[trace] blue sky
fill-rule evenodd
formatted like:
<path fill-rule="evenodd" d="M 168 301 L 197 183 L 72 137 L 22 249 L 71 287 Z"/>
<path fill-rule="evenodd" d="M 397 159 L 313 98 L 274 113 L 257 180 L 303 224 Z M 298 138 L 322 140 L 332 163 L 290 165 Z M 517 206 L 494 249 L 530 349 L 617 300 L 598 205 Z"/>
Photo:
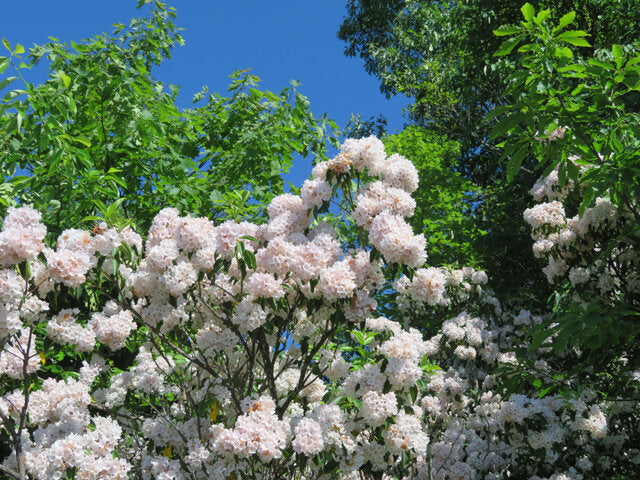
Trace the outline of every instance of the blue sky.
<path fill-rule="evenodd" d="M 229 75 L 236 69 L 252 68 L 251 73 L 261 77 L 263 88 L 279 91 L 293 79 L 303 83 L 299 89 L 310 101 L 312 112 L 318 117 L 325 113 L 344 128 L 352 113 L 361 113 L 364 118 L 381 113 L 387 117 L 390 133 L 401 130 L 403 123 L 402 110 L 406 102 L 401 98 L 387 99 L 380 93 L 377 80 L 366 73 L 360 58 L 346 58 L 343 53 L 344 45 L 335 35 L 345 14 L 345 1 L 331 0 L 316 2 L 301 0 L 248 0 L 237 2 L 213 0 L 174 1 L 168 4 L 176 7 L 178 15 L 177 24 L 184 28 L 185 47 L 176 48 L 171 59 L 153 73 L 157 79 L 181 86 L 179 106 L 189 106 L 193 95 L 205 85 L 213 92 L 226 90 Z M 111 0 L 99 2 L 88 0 L 66 0 L 60 1 L 30 0 L 26 2 L 3 2 L 0 20 L 0 36 L 7 38 L 12 44 L 20 43 L 27 47 L 46 42 L 49 35 L 64 41 L 79 40 L 103 32 L 111 32 L 113 23 L 124 23 L 141 13 L 135 9 L 136 0 Z M 286 179 L 298 184 L 309 174 L 308 162 L 298 162 Z M 36 83 L 43 80 L 35 75 L 30 80 Z"/>

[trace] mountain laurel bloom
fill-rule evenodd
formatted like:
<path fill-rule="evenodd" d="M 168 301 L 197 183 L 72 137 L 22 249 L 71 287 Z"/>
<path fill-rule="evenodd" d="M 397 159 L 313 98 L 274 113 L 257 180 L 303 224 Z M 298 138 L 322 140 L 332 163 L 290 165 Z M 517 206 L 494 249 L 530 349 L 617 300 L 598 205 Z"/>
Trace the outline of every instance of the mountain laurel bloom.
<path fill-rule="evenodd" d="M 567 347 L 554 357 L 551 340 L 531 349 L 526 331 L 547 317 L 521 309 L 518 298 L 501 304 L 488 287 L 488 275 L 479 269 L 426 266 L 426 238 L 406 222 L 417 206 L 410 195 L 418 186 L 418 170 L 400 154 L 387 157 L 380 139 L 348 139 L 333 159 L 319 162 L 299 193 L 278 194 L 266 208 L 269 218 L 264 223 L 184 217 L 174 208 L 164 208 L 154 218 L 146 241 L 130 228 L 116 229 L 102 222 L 91 232 L 70 228 L 58 236 L 56 246 L 44 247 L 46 232 L 39 213 L 30 207 L 10 208 L 0 233 L 0 426 L 4 434 L 2 468 L 34 479 L 118 479 L 133 477 L 148 480 L 231 478 L 421 478 L 607 478 L 638 465 L 636 404 L 609 398 L 586 386 L 570 398 L 524 385 L 519 394 L 509 394 L 498 372 L 507 368 L 532 368 L 536 378 L 547 379 L 583 353 Z M 551 281 L 571 281 L 578 301 L 640 291 L 637 254 L 622 243 L 609 253 L 597 242 L 613 228 L 633 227 L 633 218 L 601 197 L 580 217 L 567 218 L 554 174 L 533 189 L 541 204 L 524 212 L 532 228 L 535 254 L 549 262 L 543 270 Z M 631 358 L 618 358 L 621 377 L 634 389 L 640 375 L 622 368 Z M 342 216 L 320 212 L 330 199 L 339 202 Z"/>
<path fill-rule="evenodd" d="M 426 241 L 423 234 L 415 236 L 410 226 L 400 217 L 396 216 L 384 211 L 375 217 L 372 223 L 369 233 L 369 237 L 371 242 L 382 254 L 388 262 L 405 264 L 412 267 L 419 267 L 423 265 L 426 259 Z"/>
<path fill-rule="evenodd" d="M 430 305 L 436 305 L 442 302 L 445 293 L 446 283 L 446 277 L 440 268 L 430 267 L 428 268 L 421 268 L 417 270 L 413 278 L 407 288 L 407 291 L 415 301 L 424 302 Z"/>
<path fill-rule="evenodd" d="M 295 437 L 292 443 L 292 447 L 296 452 L 305 454 L 311 456 L 318 454 L 323 450 L 324 446 L 321 425 L 314 420 L 309 418 L 303 418 L 296 426 L 294 431 Z"/>
<path fill-rule="evenodd" d="M 360 411 L 366 422 L 375 427 L 383 424 L 387 418 L 396 415 L 398 411 L 397 406 L 397 401 L 394 393 L 391 392 L 381 395 L 374 391 L 368 391 L 362 398 L 363 407 Z"/>
<path fill-rule="evenodd" d="M 36 349 L 36 335 L 23 327 L 18 334 L 14 334 L 11 341 L 0 353 L 0 375 L 5 374 L 11 378 L 20 380 L 25 378 L 25 374 L 29 375 L 37 371 L 40 367 L 40 358 Z"/>
<path fill-rule="evenodd" d="M 274 276 L 268 273 L 262 273 L 256 272 L 251 275 L 246 282 L 245 288 L 248 294 L 255 297 L 276 298 L 280 298 L 284 296 L 284 290 L 282 287 L 282 283 L 274 278 Z"/>
<path fill-rule="evenodd" d="M 364 171 L 365 167 L 371 175 L 379 175 L 385 163 L 386 158 L 384 144 L 379 139 L 374 136 L 358 139 L 346 139 L 341 148 L 340 153 L 351 160 L 354 168 L 359 171 Z"/>
<path fill-rule="evenodd" d="M 418 172 L 412 162 L 398 154 L 393 154 L 388 159 L 383 168 L 382 175 L 385 182 L 394 187 L 402 189 L 409 193 L 413 193 L 418 188 L 419 180 Z"/>
<path fill-rule="evenodd" d="M 304 205 L 308 208 L 319 207 L 326 201 L 330 200 L 332 196 L 332 192 L 330 184 L 322 180 L 305 180 L 301 189 L 301 198 Z"/>
<path fill-rule="evenodd" d="M 212 426 L 212 435 L 214 439 L 213 448 L 221 452 L 233 453 L 241 457 L 247 457 L 257 454 L 264 462 L 282 457 L 282 451 L 286 446 L 290 431 L 289 423 L 279 420 L 275 413 L 275 404 L 271 398 L 266 396 L 261 396 L 260 398 L 250 403 L 245 413 L 237 418 L 234 429 L 225 429 L 216 425 Z"/>
<path fill-rule="evenodd" d="M 46 227 L 40 223 L 41 214 L 32 208 L 27 206 L 18 208 L 12 207 L 9 208 L 0 233 L 0 265 L 14 265 L 26 260 L 33 260 L 39 253 L 43 251 L 44 245 L 43 241 L 46 234 Z"/>
<path fill-rule="evenodd" d="M 47 249 L 45 253 L 47 259 L 48 273 L 53 280 L 64 284 L 72 288 L 80 286 L 86 279 L 86 274 L 94 261 L 88 252 L 81 250 L 62 249 L 55 251 Z"/>
<path fill-rule="evenodd" d="M 524 215 L 525 221 L 530 224 L 533 228 L 537 228 L 543 225 L 555 226 L 564 225 L 566 220 L 564 208 L 561 202 L 557 201 L 539 204 L 529 209 L 525 210 Z"/>
<path fill-rule="evenodd" d="M 410 449 L 417 453 L 425 452 L 429 441 L 427 434 L 423 431 L 421 421 L 417 416 L 404 413 L 399 413 L 395 418 L 395 423 L 391 425 L 385 433 L 385 444 L 391 452 L 399 454 Z"/>
<path fill-rule="evenodd" d="M 87 326 L 95 332 L 95 338 L 100 342 L 112 350 L 118 350 L 124 347 L 126 340 L 131 332 L 136 328 L 132 313 L 125 310 L 119 310 L 113 301 L 112 303 L 107 305 L 103 311 L 94 313 Z"/>
<path fill-rule="evenodd" d="M 335 300 L 352 296 L 354 290 L 357 286 L 355 282 L 355 274 L 350 268 L 348 263 L 344 262 L 339 262 L 324 270 L 321 276 L 318 288 L 328 300 Z"/>

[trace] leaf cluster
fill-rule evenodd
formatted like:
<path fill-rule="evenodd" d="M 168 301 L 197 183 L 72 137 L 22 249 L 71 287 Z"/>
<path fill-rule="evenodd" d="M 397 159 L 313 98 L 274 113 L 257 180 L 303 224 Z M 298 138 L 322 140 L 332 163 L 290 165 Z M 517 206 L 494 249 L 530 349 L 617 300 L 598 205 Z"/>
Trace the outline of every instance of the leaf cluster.
<path fill-rule="evenodd" d="M 610 231 L 589 232 L 597 241 L 594 252 L 580 252 L 586 265 L 605 262 L 613 275 L 626 278 L 614 252 L 637 251 L 640 187 L 640 137 L 638 109 L 640 68 L 640 44 L 635 43 L 596 50 L 592 55 L 580 54 L 579 49 L 590 46 L 587 31 L 572 29 L 577 12 L 569 12 L 555 22 L 549 10 L 536 11 L 532 5 L 526 3 L 521 10 L 524 19 L 519 24 L 503 26 L 495 31 L 496 36 L 507 37 L 495 55 L 515 57 L 515 66 L 508 79 L 508 89 L 514 103 L 494 109 L 491 115 L 499 120 L 493 130 L 494 137 L 502 140 L 508 178 L 512 180 L 520 173 L 524 156 L 533 154 L 544 176 L 557 169 L 561 189 L 571 184 L 579 193 L 576 200 L 569 197 L 564 204 L 567 216 L 580 215 L 594 205 L 596 198 L 604 198 L 617 208 L 619 216 L 626 220 Z M 610 395 L 622 390 L 629 371 L 637 368 L 639 355 L 638 299 L 634 289 L 622 283 L 608 297 L 584 298 L 579 286 L 567 283 L 556 286 L 552 298 L 552 313 L 547 320 L 530 331 L 532 351 L 552 339 L 553 353 L 568 349 L 578 352 L 578 358 L 564 367 L 568 375 L 580 378 L 611 375 L 621 379 L 603 389 Z"/>
<path fill-rule="evenodd" d="M 31 204 L 44 212 L 46 222 L 54 233 L 99 219 L 113 219 L 115 213 L 106 209 L 117 202 L 116 217 L 135 221 L 145 230 L 161 207 L 174 206 L 181 211 L 222 218 L 230 214 L 250 217 L 262 215 L 258 203 L 264 203 L 283 189 L 280 174 L 291 166 L 295 155 L 324 158 L 327 143 L 337 128 L 327 117 L 315 118 L 305 97 L 296 90 L 297 82 L 277 93 L 259 89 L 259 78 L 246 70 L 233 73 L 227 95 L 208 94 L 206 88 L 194 97 L 194 106 L 186 109 L 178 108 L 178 86 L 164 84 L 153 77 L 153 68 L 170 58 L 171 48 L 184 43 L 175 22 L 176 11 L 160 2 L 150 2 L 148 16 L 134 19 L 128 25 L 116 24 L 113 33 L 98 35 L 80 42 L 63 43 L 54 38 L 44 45 L 36 45 L 27 52 L 20 44 L 14 48 L 5 40 L 8 55 L 0 58 L 1 89 L 6 89 L 18 79 L 23 87 L 7 91 L 0 103 L 0 147 L 2 183 L 0 187 L 0 210 L 17 203 Z M 250 191 L 249 197 L 242 197 L 242 211 L 227 212 L 219 201 L 241 188 Z M 28 82 L 28 70 L 45 61 L 49 72 L 48 78 L 41 86 Z"/>

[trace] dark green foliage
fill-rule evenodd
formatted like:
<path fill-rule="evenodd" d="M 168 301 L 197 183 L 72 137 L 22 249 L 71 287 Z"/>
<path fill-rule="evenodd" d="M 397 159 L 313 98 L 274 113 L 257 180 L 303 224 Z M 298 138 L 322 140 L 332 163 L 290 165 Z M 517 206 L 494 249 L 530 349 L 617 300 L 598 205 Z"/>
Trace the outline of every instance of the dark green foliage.
<path fill-rule="evenodd" d="M 399 1 L 395 0 L 348 0 L 347 14 L 337 36 L 346 43 L 345 55 L 363 57 L 367 71 L 380 79 L 383 92 L 390 94 L 402 94 L 414 100 L 413 117 L 416 121 L 462 138 L 463 154 L 472 154 L 475 147 L 490 148 L 482 143 L 486 138 L 486 132 L 480 124 L 486 112 L 504 101 L 503 79 L 506 71 L 492 67 L 493 55 L 502 42 L 492 32 L 501 25 L 517 24 L 521 17 L 520 9 L 522 2 L 515 0 L 465 0 L 445 2 L 426 0 Z M 549 8 L 552 15 L 557 16 L 570 10 L 577 10 L 577 28 L 590 31 L 595 48 L 610 46 L 614 43 L 629 43 L 639 37 L 640 4 L 632 0 L 620 1 L 587 0 L 580 2 L 568 0 L 538 2 L 541 8 Z M 484 175 L 491 175 L 492 171 L 486 170 Z"/>
<path fill-rule="evenodd" d="M 518 151 L 532 152 L 545 172 L 557 167 L 560 186 L 568 188 L 570 181 L 575 193 L 564 201 L 567 216 L 581 215 L 595 203 L 596 198 L 604 198 L 615 206 L 621 219 L 614 227 L 587 232 L 593 246 L 577 254 L 586 267 L 602 262 L 617 280 L 617 287 L 607 294 L 590 295 L 583 285 L 566 283 L 557 286 L 552 317 L 532 331 L 535 347 L 552 335 L 555 353 L 568 347 L 582 350 L 581 359 L 566 368 L 570 373 L 603 372 L 637 368 L 640 349 L 639 297 L 634 286 L 635 274 L 626 270 L 629 266 L 624 256 L 634 258 L 640 248 L 637 232 L 640 225 L 640 117 L 637 112 L 640 72 L 640 45 L 616 45 L 596 51 L 593 56 L 580 56 L 575 47 L 587 46 L 591 38 L 587 32 L 575 29 L 576 12 L 569 12 L 556 21 L 544 9 L 517 27 L 501 28 L 495 32 L 500 36 L 509 36 L 504 43 L 517 48 L 515 68 L 506 80 L 513 104 L 495 110 L 494 115 L 499 120 L 493 134 L 504 140 L 504 155 L 511 177 L 517 175 L 521 168 L 517 156 Z M 523 7 L 523 15 L 534 9 L 528 4 Z M 508 55 L 512 51 L 502 47 L 500 55 Z M 562 135 L 552 135 L 560 127 L 565 129 Z M 624 368 L 614 363 L 625 357 Z M 612 384 L 611 388 L 618 389 L 621 385 Z"/>
<path fill-rule="evenodd" d="M 359 56 L 364 60 L 367 71 L 379 78 L 382 91 L 389 95 L 399 94 L 409 97 L 412 102 L 409 118 L 413 122 L 460 143 L 460 152 L 455 169 L 481 188 L 484 195 L 475 210 L 478 229 L 489 232 L 476 247 L 474 258 L 482 258 L 495 290 L 505 298 L 522 294 L 518 285 L 526 282 L 526 297 L 546 298 L 549 291 L 535 260 L 522 254 L 530 249 L 529 227 L 522 220 L 521 213 L 530 203 L 528 191 L 541 172 L 535 171 L 537 160 L 522 150 L 510 164 L 513 172 L 516 161 L 522 167 L 513 185 L 506 185 L 507 162 L 501 160 L 502 150 L 489 137 L 495 121 L 486 121 L 487 113 L 509 101 L 505 83 L 511 61 L 497 60 L 494 55 L 503 41 L 492 33 L 502 25 L 517 25 L 522 17 L 520 0 L 465 0 L 446 2 L 423 0 L 398 1 L 394 0 L 348 0 L 347 14 L 337 36 L 346 43 L 345 53 L 350 56 Z M 577 11 L 575 28 L 588 30 L 592 35 L 589 40 L 596 48 L 633 41 L 640 36 L 640 3 L 632 0 L 622 1 L 587 0 L 580 2 L 559 0 L 538 2 L 540 6 L 549 7 L 551 14 L 558 17 L 572 9 Z M 589 52 L 589 47 L 580 47 L 579 51 Z"/>

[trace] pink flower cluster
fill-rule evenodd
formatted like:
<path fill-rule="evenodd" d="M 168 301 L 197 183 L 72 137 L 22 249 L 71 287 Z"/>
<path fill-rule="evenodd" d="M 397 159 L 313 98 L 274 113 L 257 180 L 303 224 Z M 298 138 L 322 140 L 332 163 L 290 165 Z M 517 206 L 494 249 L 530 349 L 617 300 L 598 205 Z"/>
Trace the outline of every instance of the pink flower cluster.
<path fill-rule="evenodd" d="M 426 241 L 405 222 L 416 206 L 410 195 L 418 186 L 418 173 L 410 162 L 397 154 L 387 158 L 382 142 L 373 137 L 345 142 L 336 158 L 318 164 L 299 194 L 278 195 L 268 207 L 267 224 L 227 221 L 217 225 L 207 219 L 180 216 L 176 209 L 163 209 L 153 221 L 146 243 L 130 229 L 119 231 L 102 225 L 92 233 L 71 229 L 60 234 L 55 249 L 43 247 L 44 231 L 34 210 L 11 209 L 0 236 L 7 245 L 0 273 L 0 340 L 8 339 L 0 355 L 0 418 L 12 452 L 1 461 L 4 468 L 17 471 L 21 459 L 32 478 L 125 479 L 130 473 L 146 480 L 260 477 L 341 478 L 514 478 L 567 476 L 593 478 L 611 470 L 603 460 L 622 458 L 629 465 L 640 464 L 640 453 L 632 444 L 637 406 L 621 402 L 605 402 L 587 388 L 572 399 L 532 392 L 508 396 L 495 372 L 516 367 L 515 347 L 526 347 L 524 331 L 543 320 L 524 310 L 516 315 L 491 295 L 485 271 L 424 266 Z M 600 227 L 625 222 L 601 200 L 580 219 L 567 219 L 560 196 L 526 213 L 540 239 L 553 245 L 540 247 L 576 285 L 589 286 L 595 271 L 560 246 L 583 241 Z M 55 357 L 42 358 L 51 341 L 74 348 L 85 360 L 76 375 L 57 381 L 44 365 L 67 365 Z M 345 248 L 338 240 L 334 215 L 318 215 L 334 196 L 361 234 L 360 242 Z M 546 342 L 530 360 L 537 375 L 546 381 L 557 366 Z M 81 284 L 93 295 L 82 308 L 61 307 L 56 301 Z M 406 276 L 391 275 L 384 262 L 409 266 Z M 108 300 L 86 281 L 108 287 Z M 386 319 L 378 314 L 393 301 L 393 314 Z M 618 261 L 633 262 L 630 252 L 618 251 Z M 567 351 L 559 362 L 570 362 L 579 352 Z M 20 251 L 16 238 L 32 246 Z M 552 179 L 542 188 L 555 192 Z"/>
<path fill-rule="evenodd" d="M 264 462 L 280 458 L 290 435 L 290 427 L 287 422 L 279 420 L 275 412 L 275 404 L 272 399 L 266 396 L 262 396 L 258 399 L 248 403 L 245 413 L 237 418 L 234 429 L 227 429 L 217 425 L 212 426 L 213 448 L 223 454 L 230 453 L 246 458 L 257 454 Z"/>

